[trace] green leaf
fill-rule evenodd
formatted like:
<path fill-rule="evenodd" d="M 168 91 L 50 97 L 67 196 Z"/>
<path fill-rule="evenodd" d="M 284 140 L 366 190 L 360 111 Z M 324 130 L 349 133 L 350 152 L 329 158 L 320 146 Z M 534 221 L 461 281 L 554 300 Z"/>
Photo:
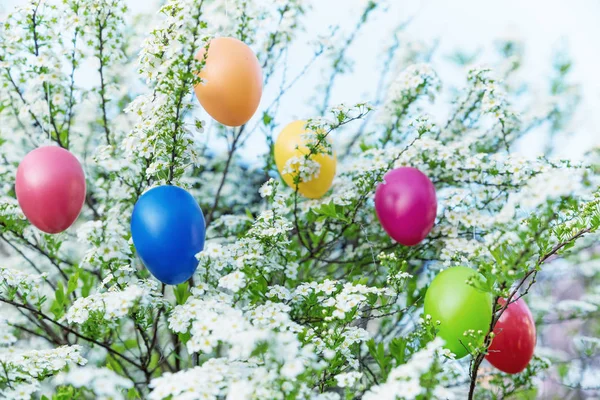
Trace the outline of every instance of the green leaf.
<path fill-rule="evenodd" d="M 389 347 L 391 355 L 393 356 L 397 363 L 397 365 L 405 364 L 405 353 L 407 345 L 407 341 L 403 338 L 398 337 L 391 340 Z"/>
<path fill-rule="evenodd" d="M 94 276 L 91 274 L 85 271 L 81 270 L 81 272 L 80 277 L 83 283 L 83 287 L 81 289 L 81 294 L 83 297 L 87 297 L 90 293 L 94 283 Z"/>
<path fill-rule="evenodd" d="M 342 207 L 337 206 L 332 203 L 328 203 L 330 204 L 325 204 L 321 205 L 318 209 L 312 209 L 317 215 L 322 216 L 328 217 L 334 219 L 340 220 L 344 222 L 349 223 L 350 221 L 344 214 Z"/>
<path fill-rule="evenodd" d="M 265 126 L 269 126 L 273 120 L 273 118 L 266 112 L 264 112 L 263 115 L 262 119 L 263 123 Z"/>
<path fill-rule="evenodd" d="M 141 395 L 139 393 L 136 388 L 133 387 L 129 389 L 127 393 L 127 398 L 130 399 L 141 399 Z"/>
<path fill-rule="evenodd" d="M 76 269 L 76 270 L 69 278 L 67 286 L 67 295 L 72 293 L 76 290 L 78 286 L 79 276 L 79 269 Z"/>
<path fill-rule="evenodd" d="M 190 295 L 189 286 L 187 282 L 184 282 L 174 287 L 174 294 L 178 305 L 180 305 L 184 304 Z"/>
<path fill-rule="evenodd" d="M 386 380 L 392 366 L 390 362 L 390 358 L 386 355 L 385 348 L 383 342 L 376 344 L 373 339 L 372 339 L 367 342 L 367 346 L 370 354 L 375 360 L 379 366 L 383 376 Z"/>
<path fill-rule="evenodd" d="M 527 390 L 517 392 L 513 395 L 509 397 L 507 397 L 507 400 L 533 400 L 537 399 L 537 390 L 538 389 L 535 388 Z"/>
<path fill-rule="evenodd" d="M 65 300 L 64 287 L 62 283 L 62 282 L 59 281 L 57 285 L 57 289 L 55 291 L 55 298 L 58 304 L 62 306 L 64 304 Z"/>
<path fill-rule="evenodd" d="M 56 288 L 55 293 L 55 299 L 53 303 L 50 308 L 50 310 L 54 315 L 56 319 L 60 318 L 64 315 L 66 307 L 67 300 L 67 294 L 65 294 L 65 289 L 63 284 L 59 281 Z"/>

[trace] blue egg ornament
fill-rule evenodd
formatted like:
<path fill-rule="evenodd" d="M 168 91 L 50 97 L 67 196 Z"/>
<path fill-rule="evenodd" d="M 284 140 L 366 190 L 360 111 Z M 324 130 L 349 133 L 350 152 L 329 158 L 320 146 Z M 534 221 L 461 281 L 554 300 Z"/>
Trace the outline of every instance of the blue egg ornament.
<path fill-rule="evenodd" d="M 175 285 L 187 281 L 193 274 L 197 268 L 198 262 L 195 255 L 203 250 L 205 239 L 205 221 L 203 213 L 196 201 L 190 193 L 183 189 L 175 186 L 166 185 L 156 187 L 146 192 L 139 198 L 134 207 L 131 219 L 131 232 L 134 245 L 138 255 L 146 267 L 157 279 L 166 284 Z"/>

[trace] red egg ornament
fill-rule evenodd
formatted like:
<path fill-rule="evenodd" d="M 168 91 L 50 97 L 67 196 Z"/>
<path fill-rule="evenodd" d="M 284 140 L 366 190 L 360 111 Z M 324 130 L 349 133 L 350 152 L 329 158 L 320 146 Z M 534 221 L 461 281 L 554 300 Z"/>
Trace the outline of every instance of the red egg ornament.
<path fill-rule="evenodd" d="M 62 148 L 54 146 L 45 146 L 32 151 L 25 156 L 18 167 L 16 177 L 16 193 L 18 202 L 23 212 L 29 221 L 40 230 L 52 234 L 61 232 L 70 227 L 77 218 L 82 209 L 85 200 L 86 192 L 85 174 L 80 163 L 73 154 Z"/>
<path fill-rule="evenodd" d="M 416 168 L 408 167 L 401 167 L 388 172 L 384 177 L 383 182 L 378 185 L 375 195 L 375 205 L 377 216 L 383 228 L 395 241 L 406 246 L 413 246 L 421 242 L 430 232 L 434 224 L 437 211 L 437 201 L 435 187 L 428 177 Z"/>
<path fill-rule="evenodd" d="M 486 358 L 492 365 L 501 371 L 506 373 L 513 374 L 519 373 L 525 369 L 532 358 L 536 342 L 536 327 L 531 313 L 527 305 L 521 298 L 510 304 L 503 313 L 496 325 L 494 329 L 494 337 L 488 351 Z M 503 306 L 506 302 L 506 299 L 499 299 L 499 303 Z"/>

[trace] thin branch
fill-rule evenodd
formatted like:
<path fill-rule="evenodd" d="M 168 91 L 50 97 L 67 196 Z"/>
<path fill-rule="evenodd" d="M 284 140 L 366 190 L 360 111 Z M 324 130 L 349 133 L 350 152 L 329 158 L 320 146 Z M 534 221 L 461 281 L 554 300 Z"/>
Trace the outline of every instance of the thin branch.
<path fill-rule="evenodd" d="M 103 33 L 109 18 L 111 14 L 110 10 L 102 24 L 98 19 L 98 36 L 99 44 L 98 51 L 99 67 L 98 71 L 100 75 L 100 82 L 101 86 L 100 90 L 103 126 L 105 132 L 105 136 L 107 144 L 110 145 L 111 144 L 110 137 L 110 131 L 108 123 L 107 112 L 106 107 L 107 103 L 106 94 L 106 85 L 104 75 L 104 42 Z"/>
<path fill-rule="evenodd" d="M 11 242 L 7 239 L 1 234 L 0 233 L 0 238 L 18 253 L 21 257 L 27 261 L 36 272 L 41 275 L 43 273 L 42 272 L 29 257 L 25 255 L 23 251 L 22 251 Z M 47 282 L 53 290 L 56 290 L 56 285 L 55 287 L 54 283 L 49 280 L 47 280 Z"/>
<path fill-rule="evenodd" d="M 341 66 L 344 61 L 344 58 L 346 53 L 354 41 L 358 33 L 367 20 L 370 13 L 377 5 L 373 2 L 369 2 L 366 8 L 362 14 L 359 21 L 356 25 L 354 29 L 344 43 L 333 63 L 333 70 L 328 80 L 322 105 L 321 104 L 320 113 L 325 113 L 329 105 L 330 98 L 336 77 L 343 71 Z"/>
<path fill-rule="evenodd" d="M 177 136 L 182 125 L 182 115 L 181 117 L 183 101 L 187 93 L 188 93 L 191 82 L 188 82 L 188 78 L 192 72 L 191 70 L 195 56 L 196 47 L 193 47 L 188 58 L 186 66 L 187 70 L 183 77 L 181 84 L 181 92 L 178 99 L 176 107 L 175 125 L 173 129 L 172 139 L 173 143 L 173 147 L 171 153 L 171 158 L 167 182 L 169 186 L 174 178 L 175 168 L 175 160 L 177 156 Z M 192 43 L 195 43 L 200 31 L 202 11 L 200 11 L 192 34 L 193 38 Z M 202 0 L 199 5 L 199 9 L 201 9 L 203 4 Z"/>
<path fill-rule="evenodd" d="M 234 133 L 233 140 L 229 150 L 228 155 L 224 169 L 222 177 L 217 190 L 213 204 L 206 218 L 206 228 L 209 227 L 214 218 L 214 214 L 218 206 L 222 190 L 224 186 L 234 154 L 237 148 L 238 143 L 246 126 L 247 125 L 242 125 L 239 129 L 237 133 Z"/>
<path fill-rule="evenodd" d="M 56 321 L 42 312 L 35 309 L 27 305 L 18 303 L 11 300 L 0 297 L 0 301 L 14 306 L 18 308 L 25 309 L 34 314 L 42 318 L 42 319 L 50 322 L 64 330 L 82 339 L 97 345 L 106 349 L 110 353 L 119 357 L 143 371 L 145 368 L 140 364 L 130 358 L 119 352 L 113 349 L 109 346 L 94 339 L 86 336 L 67 326 L 60 323 L 61 322 Z"/>
<path fill-rule="evenodd" d="M 589 227 L 580 230 L 574 235 L 562 242 L 557 244 L 545 254 L 539 257 L 535 267 L 527 272 L 514 288 L 506 300 L 503 306 L 494 314 L 487 334 L 484 340 L 484 345 L 487 349 L 491 343 L 491 335 L 497 323 L 510 304 L 522 297 L 521 296 L 514 300 L 513 299 L 517 294 L 522 286 L 530 277 L 535 275 L 541 265 L 554 256 L 564 247 L 593 230 L 593 228 Z M 485 357 L 485 352 L 480 352 L 475 358 L 472 365 L 468 399 L 472 400 L 474 396 L 479 368 Z M 495 308 L 500 296 L 496 296 L 494 300 L 494 308 Z M 530 285 L 527 289 L 529 290 Z"/>

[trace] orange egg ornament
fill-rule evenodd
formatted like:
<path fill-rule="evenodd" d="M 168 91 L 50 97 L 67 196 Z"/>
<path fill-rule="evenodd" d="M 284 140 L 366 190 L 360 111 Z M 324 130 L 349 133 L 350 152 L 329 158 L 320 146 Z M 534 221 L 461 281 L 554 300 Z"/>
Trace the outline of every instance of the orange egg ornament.
<path fill-rule="evenodd" d="M 255 113 L 259 105 L 262 93 L 262 71 L 258 59 L 251 49 L 244 43 L 237 39 L 228 37 L 219 37 L 211 40 L 209 46 L 205 64 L 199 74 L 202 82 L 195 86 L 194 90 L 202 106 L 212 117 L 223 125 L 232 126 L 240 126 L 246 123 Z M 206 49 L 202 48 L 195 57 L 199 60 L 204 60 Z"/>
<path fill-rule="evenodd" d="M 299 120 L 288 124 L 280 133 L 275 143 L 274 148 L 275 162 L 280 173 L 287 185 L 295 190 L 294 175 L 290 173 L 284 174 L 283 171 L 288 160 L 293 157 L 301 157 L 310 152 L 305 144 L 305 139 L 302 135 L 308 132 L 306 128 L 306 121 Z M 333 155 L 319 154 L 313 156 L 310 158 L 320 164 L 319 176 L 306 182 L 300 182 L 298 185 L 298 191 L 304 196 L 308 198 L 314 199 L 322 197 L 329 189 L 335 176 L 336 168 L 336 156 L 334 151 Z"/>

